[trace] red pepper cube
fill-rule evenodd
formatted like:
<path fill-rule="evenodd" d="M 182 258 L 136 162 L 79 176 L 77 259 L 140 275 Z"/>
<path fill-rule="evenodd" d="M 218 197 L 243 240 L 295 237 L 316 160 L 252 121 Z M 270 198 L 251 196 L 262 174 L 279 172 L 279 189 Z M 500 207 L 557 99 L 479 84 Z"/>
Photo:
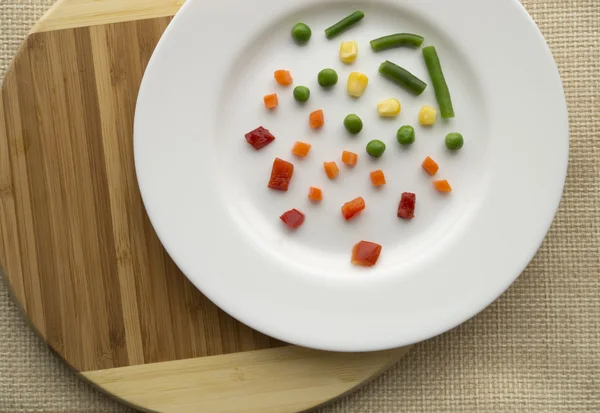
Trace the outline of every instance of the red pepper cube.
<path fill-rule="evenodd" d="M 405 219 L 410 219 L 414 218 L 414 212 L 416 200 L 416 195 L 413 193 L 406 192 L 402 194 L 400 203 L 398 209 L 398 217 Z"/>
<path fill-rule="evenodd" d="M 371 242 L 365 241 L 361 241 L 353 247 L 351 263 L 357 265 L 370 267 L 375 265 L 379 257 L 382 247 L 381 245 Z"/>
<path fill-rule="evenodd" d="M 294 168 L 293 164 L 279 158 L 276 158 L 273 163 L 271 175 L 268 186 L 269 188 L 282 191 L 287 191 L 291 179 L 293 174 Z"/>
<path fill-rule="evenodd" d="M 300 227 L 303 223 L 305 219 L 305 215 L 301 212 L 296 209 L 293 209 L 286 212 L 279 217 L 289 228 L 294 229 Z"/>
<path fill-rule="evenodd" d="M 366 205 L 364 200 L 361 196 L 355 199 L 344 204 L 341 208 L 342 214 L 346 220 L 350 220 L 352 218 L 357 214 L 364 210 Z"/>
<path fill-rule="evenodd" d="M 271 143 L 275 138 L 269 131 L 261 126 L 258 127 L 258 128 L 245 134 L 246 141 L 250 144 L 257 150 L 258 150 Z"/>

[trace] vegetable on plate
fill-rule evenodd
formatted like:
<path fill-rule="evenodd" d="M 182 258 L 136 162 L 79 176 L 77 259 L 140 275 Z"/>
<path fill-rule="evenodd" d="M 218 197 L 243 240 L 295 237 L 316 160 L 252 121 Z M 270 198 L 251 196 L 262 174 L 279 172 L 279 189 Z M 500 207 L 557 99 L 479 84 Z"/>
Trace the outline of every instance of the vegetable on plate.
<path fill-rule="evenodd" d="M 355 265 L 370 267 L 375 265 L 377 263 L 382 247 L 381 245 L 371 242 L 365 241 L 361 241 L 353 247 L 351 262 Z"/>
<path fill-rule="evenodd" d="M 402 194 L 400 203 L 398 208 L 398 212 L 397 214 L 399 218 L 406 219 L 410 219 L 414 218 L 414 213 L 416 201 L 416 195 L 413 193 L 406 192 Z"/>
<path fill-rule="evenodd" d="M 347 91 L 350 96 L 358 98 L 362 96 L 368 85 L 368 80 L 369 82 L 368 76 L 364 74 L 359 72 L 351 72 L 348 77 L 347 84 Z"/>
<path fill-rule="evenodd" d="M 414 34 L 406 33 L 398 33 L 371 40 L 370 43 L 371 47 L 374 52 L 377 52 L 393 48 L 402 47 L 406 47 L 417 48 L 421 46 L 424 40 L 422 36 Z"/>
<path fill-rule="evenodd" d="M 452 189 L 448 181 L 444 179 L 445 180 L 441 180 L 433 181 L 434 186 L 439 192 L 446 193 L 452 192 Z"/>
<path fill-rule="evenodd" d="M 431 126 L 435 124 L 437 115 L 437 111 L 433 108 L 429 106 L 423 106 L 420 111 L 418 117 L 419 115 L 419 121 L 421 125 L 426 126 Z"/>
<path fill-rule="evenodd" d="M 396 117 L 401 111 L 401 104 L 397 99 L 393 98 L 378 102 L 377 106 L 378 114 L 382 117 Z"/>
<path fill-rule="evenodd" d="M 297 43 L 302 44 L 308 42 L 312 34 L 310 27 L 304 23 L 298 21 L 292 28 L 291 33 L 292 37 Z"/>
<path fill-rule="evenodd" d="M 364 18 L 364 13 L 361 11 L 355 11 L 355 12 L 346 17 L 333 25 L 325 29 L 325 34 L 328 40 L 338 35 L 347 30 L 352 26 Z"/>
<path fill-rule="evenodd" d="M 277 94 L 270 94 L 265 96 L 264 95 L 263 101 L 264 99 L 264 104 L 267 109 L 273 109 L 277 107 L 278 105 L 278 98 Z"/>
<path fill-rule="evenodd" d="M 344 126 L 347 131 L 352 134 L 359 134 L 363 127 L 363 123 L 362 121 L 357 115 L 353 114 L 348 114 L 344 119 Z"/>
<path fill-rule="evenodd" d="M 438 164 L 431 158 L 427 156 L 422 163 L 423 168 L 430 176 L 434 176 L 437 172 L 439 168 Z"/>
<path fill-rule="evenodd" d="M 338 75 L 335 69 L 327 68 L 320 71 L 317 78 L 319 85 L 323 87 L 328 88 L 334 86 L 338 81 Z"/>
<path fill-rule="evenodd" d="M 344 204 L 341 208 L 342 214 L 346 221 L 350 220 L 356 215 L 366 208 L 364 199 L 362 197 L 358 197 Z"/>
<path fill-rule="evenodd" d="M 311 145 L 307 143 L 303 142 L 297 141 L 294 145 L 292 149 L 292 153 L 297 156 L 302 158 L 307 156 L 311 148 Z"/>
<path fill-rule="evenodd" d="M 294 99 L 299 102 L 307 102 L 310 96 L 310 91 L 308 87 L 304 86 L 298 86 L 294 88 L 293 93 Z"/>
<path fill-rule="evenodd" d="M 281 85 L 286 86 L 291 85 L 293 82 L 290 72 L 291 71 L 285 70 L 276 70 L 274 73 L 274 77 L 277 83 Z"/>
<path fill-rule="evenodd" d="M 293 174 L 294 168 L 293 164 L 279 158 L 276 158 L 273 163 L 272 170 L 269 182 L 268 187 L 275 190 L 284 191 L 288 191 L 289 183 Z"/>
<path fill-rule="evenodd" d="M 324 169 L 329 179 L 333 180 L 334 179 L 339 175 L 339 169 L 335 161 L 330 161 L 332 162 L 324 162 Z"/>
<path fill-rule="evenodd" d="M 310 201 L 314 202 L 318 202 L 322 200 L 322 191 L 320 188 L 314 187 L 310 187 L 308 197 Z"/>
<path fill-rule="evenodd" d="M 275 138 L 269 131 L 261 126 L 245 134 L 245 138 L 248 143 L 254 147 L 254 149 L 258 150 L 271 143 Z"/>
<path fill-rule="evenodd" d="M 462 148 L 464 144 L 464 139 L 461 133 L 453 132 L 453 133 L 449 133 L 445 138 L 445 143 L 447 148 L 454 151 L 458 150 Z"/>
<path fill-rule="evenodd" d="M 358 46 L 356 41 L 343 41 L 340 46 L 339 57 L 342 62 L 346 64 L 350 64 L 355 62 L 357 58 L 358 54 Z"/>
<path fill-rule="evenodd" d="M 434 46 L 426 46 L 422 51 L 425 62 L 432 82 L 442 118 L 447 119 L 455 116 L 450 94 L 441 66 L 437 52 Z"/>
<path fill-rule="evenodd" d="M 293 209 L 286 212 L 280 216 L 281 221 L 285 223 L 285 225 L 292 229 L 296 229 L 304 223 L 305 219 L 305 215 L 297 209 Z"/>
<path fill-rule="evenodd" d="M 427 86 L 427 84 L 405 69 L 389 61 L 384 61 L 379 68 L 379 72 L 385 77 L 404 88 L 415 95 L 419 95 L 424 91 Z"/>
<path fill-rule="evenodd" d="M 385 143 L 379 140 L 372 140 L 367 144 L 366 149 L 367 153 L 371 156 L 377 158 L 381 157 L 385 151 L 386 147 Z"/>
<path fill-rule="evenodd" d="M 313 112 L 309 115 L 309 122 L 310 126 L 312 129 L 316 129 L 324 125 L 324 116 L 323 111 L 320 109 Z"/>
<path fill-rule="evenodd" d="M 371 171 L 370 176 L 371 180 L 374 187 L 378 187 L 386 184 L 386 182 L 384 174 L 382 170 Z"/>
<path fill-rule="evenodd" d="M 399 128 L 397 132 L 397 140 L 399 144 L 405 145 L 409 145 L 415 142 L 415 132 L 413 127 L 409 125 L 404 125 Z"/>
<path fill-rule="evenodd" d="M 358 154 L 348 151 L 343 151 L 342 156 L 342 162 L 347 165 L 350 166 L 355 166 L 357 163 L 358 158 Z"/>

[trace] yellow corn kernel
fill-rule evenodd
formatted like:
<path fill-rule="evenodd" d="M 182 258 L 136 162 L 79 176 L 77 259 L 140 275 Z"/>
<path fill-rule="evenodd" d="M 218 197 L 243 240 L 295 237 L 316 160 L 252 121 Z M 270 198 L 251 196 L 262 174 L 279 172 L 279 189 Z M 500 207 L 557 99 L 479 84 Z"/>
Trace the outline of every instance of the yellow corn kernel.
<path fill-rule="evenodd" d="M 357 98 L 361 96 L 364 92 L 368 84 L 368 78 L 365 74 L 357 72 L 351 72 L 348 78 L 347 85 L 347 90 L 349 95 Z"/>
<path fill-rule="evenodd" d="M 394 117 L 399 114 L 401 110 L 401 104 L 397 99 L 393 98 L 389 99 L 379 102 L 377 105 L 378 112 L 380 116 L 385 117 Z"/>
<path fill-rule="evenodd" d="M 339 55 L 340 60 L 344 63 L 349 64 L 353 63 L 356 59 L 358 54 L 358 47 L 356 41 L 345 41 L 341 43 Z"/>
<path fill-rule="evenodd" d="M 419 120 L 420 124 L 426 126 L 430 126 L 434 124 L 436 120 L 437 110 L 429 106 L 423 106 L 420 111 L 419 114 Z"/>

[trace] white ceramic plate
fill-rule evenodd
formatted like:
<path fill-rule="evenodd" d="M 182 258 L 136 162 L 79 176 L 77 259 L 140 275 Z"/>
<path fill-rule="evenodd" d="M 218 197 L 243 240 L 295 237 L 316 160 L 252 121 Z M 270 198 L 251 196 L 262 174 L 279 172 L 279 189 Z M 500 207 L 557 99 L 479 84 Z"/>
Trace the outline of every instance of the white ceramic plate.
<path fill-rule="evenodd" d="M 369 351 L 406 345 L 437 335 L 467 320 L 495 300 L 525 268 L 545 236 L 561 197 L 568 159 L 568 119 L 562 87 L 551 53 L 531 18 L 516 0 L 374 0 L 353 2 L 330 0 L 188 0 L 166 31 L 149 64 L 140 90 L 135 119 L 135 162 L 142 195 L 153 225 L 165 247 L 188 278 L 207 296 L 235 318 L 264 333 L 295 344 L 335 351 Z M 417 114 L 422 105 L 438 106 L 420 50 L 398 49 L 373 54 L 368 40 L 396 32 L 416 32 L 437 48 L 452 95 L 457 118 L 426 129 L 418 125 Z M 378 65 L 386 59 L 397 62 L 431 85 L 417 98 L 378 75 Z M 294 162 L 296 169 L 287 194 L 266 189 L 275 156 Z M 350 264 L 352 246 L 363 239 L 384 245 L 378 264 L 370 269 Z M 272 77 L 275 69 L 290 69 L 295 83 L 311 88 L 311 99 L 303 106 L 293 101 L 292 88 L 279 87 Z M 333 40 L 326 40 L 323 29 L 359 8 L 367 15 L 357 26 Z M 436 192 L 420 165 L 428 154 L 441 165 L 436 179 L 447 178 L 455 190 L 447 197 Z M 345 84 L 350 71 L 363 71 L 371 79 L 365 94 L 356 101 L 347 96 Z M 273 143 L 258 152 L 246 143 L 243 135 L 262 124 L 277 137 Z M 417 193 L 416 218 L 408 222 L 396 217 L 401 192 Z M 402 115 L 388 121 L 377 117 L 376 102 L 393 96 L 402 102 Z M 368 208 L 357 218 L 347 223 L 340 214 L 341 204 L 358 196 L 364 196 Z M 346 67 L 337 59 L 341 40 L 357 40 L 360 54 L 355 64 Z M 306 213 L 305 224 L 297 231 L 286 230 L 278 216 L 294 207 Z M 337 70 L 341 79 L 332 91 L 323 91 L 317 84 L 317 73 L 328 66 Z M 301 48 L 292 41 L 289 29 L 301 20 L 314 30 L 309 43 Z M 416 126 L 416 144 L 404 149 L 396 141 L 395 132 L 403 123 Z M 366 127 L 357 137 L 350 137 L 342 126 L 343 117 L 350 112 L 361 116 Z M 373 161 L 365 152 L 365 144 L 374 137 L 385 141 L 388 149 L 382 158 Z M 450 131 L 462 131 L 466 145 L 457 153 L 448 152 L 443 139 Z M 294 159 L 289 150 L 297 139 L 314 145 L 306 160 Z M 324 109 L 326 125 L 316 133 L 307 126 L 310 111 Z M 327 180 L 321 164 L 333 159 L 342 169 L 336 182 Z M 359 164 L 352 170 L 340 163 L 342 149 L 359 153 Z M 369 171 L 383 169 L 388 184 L 377 190 L 370 185 Z M 323 188 L 324 201 L 312 206 L 306 196 L 311 185 Z M 275 91 L 279 96 L 279 107 L 271 113 L 264 108 L 262 97 Z"/>

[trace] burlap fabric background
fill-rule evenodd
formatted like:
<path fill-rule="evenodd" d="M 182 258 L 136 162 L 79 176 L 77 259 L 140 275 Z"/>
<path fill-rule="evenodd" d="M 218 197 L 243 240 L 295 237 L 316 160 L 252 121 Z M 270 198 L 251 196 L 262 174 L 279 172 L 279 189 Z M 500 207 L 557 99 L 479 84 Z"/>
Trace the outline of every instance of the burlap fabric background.
<path fill-rule="evenodd" d="M 563 80 L 569 109 L 571 128 L 571 152 L 567 183 L 561 207 L 544 245 L 523 275 L 499 300 L 477 317 L 451 332 L 415 347 L 403 361 L 362 390 L 324 409 L 319 413 L 390 412 L 441 412 L 600 412 L 600 0 L 523 0 L 524 5 L 537 22 L 551 47 Z M 131 412 L 127 408 L 94 390 L 84 383 L 47 349 L 43 342 L 30 330 L 8 295 L 6 287 L 0 282 L 0 412 L 83 412 Z M 52 0 L 0 0 L 0 76 L 4 72 L 31 25 L 51 6 Z M 510 30 L 499 22 L 498 30 Z"/>

